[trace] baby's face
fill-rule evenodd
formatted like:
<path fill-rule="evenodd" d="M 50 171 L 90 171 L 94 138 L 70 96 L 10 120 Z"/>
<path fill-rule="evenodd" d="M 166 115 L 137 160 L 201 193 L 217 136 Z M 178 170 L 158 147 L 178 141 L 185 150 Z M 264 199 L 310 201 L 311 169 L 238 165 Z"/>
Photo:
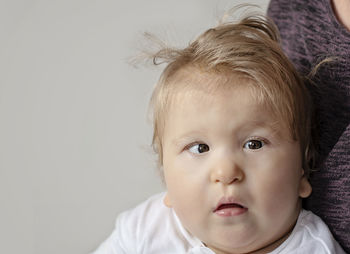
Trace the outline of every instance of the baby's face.
<path fill-rule="evenodd" d="M 169 111 L 164 131 L 163 142 L 163 162 L 164 174 L 168 192 L 164 203 L 173 208 L 186 229 L 217 253 L 245 253 L 262 248 L 273 249 L 287 237 L 297 219 L 300 208 L 300 196 L 308 196 L 308 184 L 303 174 L 299 143 L 292 140 L 286 126 L 278 123 L 264 106 L 258 104 L 252 96 L 252 91 L 243 85 L 230 89 L 224 89 L 210 95 L 203 92 L 179 93 Z"/>

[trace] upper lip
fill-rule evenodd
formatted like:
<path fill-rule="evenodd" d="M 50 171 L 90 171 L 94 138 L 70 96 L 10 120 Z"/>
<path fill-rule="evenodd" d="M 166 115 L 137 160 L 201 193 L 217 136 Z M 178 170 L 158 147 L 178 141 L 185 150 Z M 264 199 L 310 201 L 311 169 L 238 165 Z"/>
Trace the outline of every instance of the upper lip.
<path fill-rule="evenodd" d="M 244 208 L 246 208 L 240 201 L 233 197 L 224 197 L 219 200 L 219 201 L 213 212 L 215 212 L 228 206 L 236 206 Z"/>

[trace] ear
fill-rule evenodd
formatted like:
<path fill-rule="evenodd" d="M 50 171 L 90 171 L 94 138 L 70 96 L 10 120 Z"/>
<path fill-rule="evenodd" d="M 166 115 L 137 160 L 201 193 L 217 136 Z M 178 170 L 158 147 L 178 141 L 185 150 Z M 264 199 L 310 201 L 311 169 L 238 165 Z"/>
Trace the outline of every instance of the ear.
<path fill-rule="evenodd" d="M 165 205 L 166 206 L 169 208 L 173 207 L 172 206 L 171 201 L 170 203 L 170 199 L 168 193 L 166 193 L 165 198 L 164 196 L 163 202 Z"/>
<path fill-rule="evenodd" d="M 304 170 L 302 170 L 302 177 L 300 181 L 299 190 L 299 197 L 304 198 L 309 197 L 312 191 L 312 188 L 310 183 L 306 176 L 304 174 Z"/>

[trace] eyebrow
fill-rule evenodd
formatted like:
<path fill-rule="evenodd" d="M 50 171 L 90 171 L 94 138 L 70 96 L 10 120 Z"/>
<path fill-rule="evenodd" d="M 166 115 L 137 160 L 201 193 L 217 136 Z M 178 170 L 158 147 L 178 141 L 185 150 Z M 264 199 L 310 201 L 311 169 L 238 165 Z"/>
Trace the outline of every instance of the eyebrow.
<path fill-rule="evenodd" d="M 271 131 L 271 136 L 278 138 L 282 138 L 285 130 L 288 135 L 292 135 L 288 124 L 287 124 L 281 120 L 277 119 L 272 122 L 260 121 L 255 121 L 254 125 L 252 125 L 251 129 L 258 128 L 266 129 L 269 131 Z"/>
<path fill-rule="evenodd" d="M 281 124 L 277 121 L 271 122 L 273 123 L 268 123 L 265 121 L 255 120 L 253 120 L 249 122 L 249 126 L 248 127 L 242 126 L 239 127 L 238 130 L 242 130 L 243 129 L 247 131 L 258 128 L 267 129 L 271 131 L 272 131 L 272 135 L 279 135 L 280 131 Z M 171 140 L 171 144 L 176 146 L 180 146 L 187 141 L 196 137 L 200 136 L 204 138 L 208 135 L 206 135 L 207 130 L 203 129 L 204 130 L 200 130 L 190 131 L 185 133 Z"/>
<path fill-rule="evenodd" d="M 252 126 L 252 128 L 260 127 L 272 129 L 278 129 L 274 126 L 277 126 L 279 123 L 279 121 L 275 121 L 272 123 L 267 123 L 267 121 L 255 120 L 251 120 L 253 121 L 249 122 L 249 126 Z"/>
<path fill-rule="evenodd" d="M 274 135 L 279 133 L 280 132 L 280 128 L 283 127 L 283 122 L 276 120 L 270 123 L 269 123 L 266 121 L 257 120 L 253 120 L 249 123 L 249 127 L 246 127 L 246 129 L 262 128 L 271 130 L 274 134 Z"/>
<path fill-rule="evenodd" d="M 176 146 L 180 146 L 187 141 L 194 138 L 195 137 L 202 136 L 206 136 L 205 133 L 205 131 L 192 131 L 188 132 L 175 138 L 170 142 L 171 144 Z"/>

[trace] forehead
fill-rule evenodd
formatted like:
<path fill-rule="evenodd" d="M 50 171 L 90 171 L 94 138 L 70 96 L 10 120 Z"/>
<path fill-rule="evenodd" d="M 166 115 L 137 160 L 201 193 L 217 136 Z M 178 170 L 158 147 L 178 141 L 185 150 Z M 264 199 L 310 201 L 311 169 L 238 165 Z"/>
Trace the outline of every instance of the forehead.
<path fill-rule="evenodd" d="M 206 116 L 212 116 L 217 117 L 221 115 L 228 119 L 233 118 L 237 119 L 248 116 L 245 120 L 250 125 L 254 126 L 261 125 L 272 127 L 276 125 L 280 125 L 283 121 L 279 121 L 273 112 L 261 97 L 259 90 L 254 86 L 252 81 L 248 79 L 233 77 L 217 77 L 211 74 L 205 74 L 200 77 L 187 77 L 179 82 L 177 89 L 173 93 L 169 102 L 168 113 L 165 119 L 165 124 L 169 123 L 174 124 L 175 119 L 179 119 L 184 120 L 188 123 L 200 119 L 202 114 L 205 112 Z M 240 114 L 243 110 L 246 114 Z M 205 123 L 205 118 L 202 119 Z"/>
<path fill-rule="evenodd" d="M 236 94 L 242 94 L 236 98 L 231 98 L 235 100 L 240 99 L 249 99 L 251 103 L 246 103 L 245 106 L 255 107 L 259 112 L 263 112 L 270 117 L 269 125 L 275 129 L 282 127 L 289 130 L 287 136 L 290 130 L 290 124 L 288 117 L 282 116 L 280 108 L 276 108 L 272 100 L 255 81 L 238 72 L 233 72 L 227 69 L 216 71 L 209 71 L 196 67 L 184 67 L 167 80 L 163 94 L 162 99 L 158 105 L 158 117 L 157 122 L 159 135 L 162 140 L 164 136 L 165 127 L 169 124 L 169 120 L 174 116 L 174 109 L 178 115 L 189 115 L 189 108 L 186 108 L 187 103 L 202 105 L 220 105 L 222 98 L 226 98 Z M 237 109 L 243 106 L 238 104 Z"/>
<path fill-rule="evenodd" d="M 174 107 L 176 108 L 182 105 L 185 100 L 195 100 L 199 103 L 212 103 L 219 104 L 221 100 L 225 99 L 229 100 L 230 97 L 238 95 L 238 98 L 245 100 L 251 100 L 251 104 L 257 104 L 261 105 L 265 104 L 264 96 L 263 96 L 261 91 L 257 87 L 254 81 L 238 73 L 233 73 L 226 70 L 221 70 L 217 72 L 211 71 L 210 72 L 197 68 L 189 67 L 191 68 L 185 68 L 175 75 L 169 83 L 168 96 L 168 104 L 170 109 Z"/>
<path fill-rule="evenodd" d="M 172 105 L 166 118 L 163 135 L 164 146 L 172 144 L 180 147 L 183 143 L 196 137 L 201 139 L 214 138 L 210 140 L 218 140 L 235 138 L 244 139 L 249 135 L 257 135 L 270 138 L 275 137 L 289 139 L 290 137 L 288 129 L 283 122 L 278 121 L 270 111 L 258 104 L 247 87 L 241 86 L 236 89 L 226 90 L 222 90 L 213 94 L 206 94 L 202 92 L 186 93 L 179 93 L 174 100 Z"/>

